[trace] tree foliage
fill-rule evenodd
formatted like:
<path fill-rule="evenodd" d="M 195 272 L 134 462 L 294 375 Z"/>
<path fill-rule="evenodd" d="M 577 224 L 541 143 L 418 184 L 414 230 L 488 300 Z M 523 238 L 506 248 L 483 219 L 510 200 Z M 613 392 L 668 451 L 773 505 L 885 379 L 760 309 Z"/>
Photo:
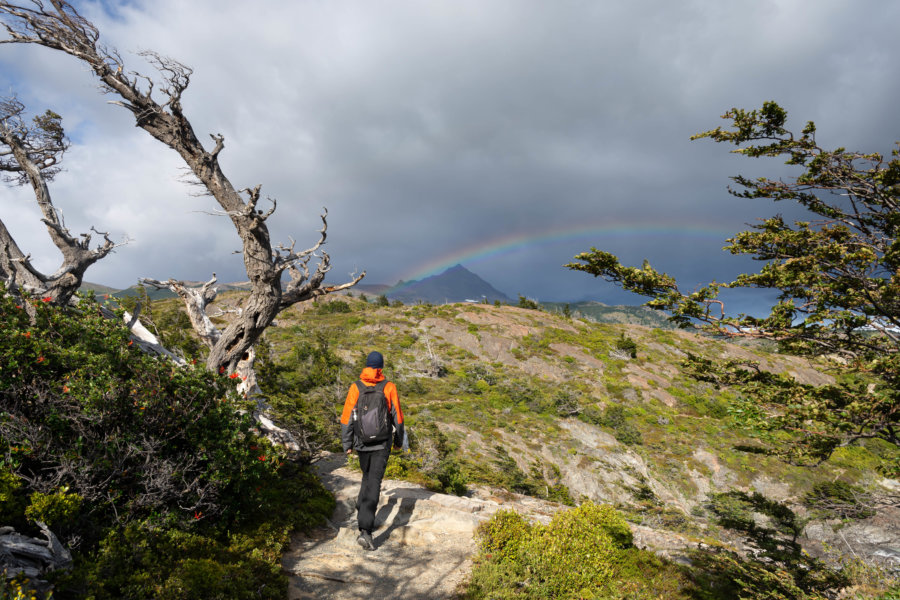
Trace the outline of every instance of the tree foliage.
<path fill-rule="evenodd" d="M 718 128 L 692 136 L 737 145 L 736 153 L 751 157 L 778 157 L 802 173 L 789 180 L 735 176 L 730 193 L 742 199 L 795 203 L 807 211 L 811 220 L 790 223 L 778 214 L 729 239 L 725 249 L 733 254 L 750 256 L 765 263 L 758 272 L 742 274 L 729 283 L 711 283 L 692 292 L 681 291 L 674 277 L 654 269 L 646 260 L 640 268 L 623 266 L 614 255 L 594 248 L 580 255 L 567 268 L 584 271 L 651 299 L 645 305 L 668 312 L 675 323 L 720 335 L 775 340 L 783 351 L 825 360 L 835 376 L 835 383 L 817 387 L 801 384 L 789 377 L 765 372 L 758 365 L 738 362 L 720 364 L 693 358 L 688 363 L 694 375 L 724 385 L 740 385 L 759 403 L 759 426 L 799 433 L 799 443 L 775 451 L 799 461 L 825 460 L 838 447 L 866 438 L 876 438 L 900 447 L 900 254 L 897 232 L 900 225 L 900 155 L 896 148 L 888 160 L 880 154 L 825 149 L 816 142 L 816 126 L 809 121 L 797 136 L 786 128 L 787 112 L 774 102 L 766 102 L 760 110 L 732 109 L 722 116 L 733 125 L 728 129 Z M 728 316 L 718 295 L 722 288 L 758 288 L 778 291 L 777 300 L 766 317 Z"/>
<path fill-rule="evenodd" d="M 518 298 L 518 302 L 517 307 L 532 310 L 539 310 L 542 308 L 538 302 L 520 294 Z"/>

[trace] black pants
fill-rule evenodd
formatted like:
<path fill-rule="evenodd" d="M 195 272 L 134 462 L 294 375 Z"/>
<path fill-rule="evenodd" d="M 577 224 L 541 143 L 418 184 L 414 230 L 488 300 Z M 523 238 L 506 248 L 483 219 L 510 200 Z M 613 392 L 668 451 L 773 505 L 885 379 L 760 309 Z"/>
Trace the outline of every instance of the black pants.
<path fill-rule="evenodd" d="M 381 483 L 384 475 L 391 449 L 389 445 L 385 448 L 371 451 L 358 451 L 359 462 L 362 473 L 362 480 L 357 500 L 358 514 L 358 530 L 372 531 L 374 527 L 375 513 L 379 500 Z"/>

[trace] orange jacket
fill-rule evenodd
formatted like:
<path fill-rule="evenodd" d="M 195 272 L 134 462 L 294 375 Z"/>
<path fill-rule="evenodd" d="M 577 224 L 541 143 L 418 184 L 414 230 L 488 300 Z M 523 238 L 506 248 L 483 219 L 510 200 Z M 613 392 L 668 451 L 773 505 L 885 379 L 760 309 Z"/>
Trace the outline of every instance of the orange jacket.
<path fill-rule="evenodd" d="M 341 429 L 342 445 L 345 452 L 350 449 L 367 451 L 381 449 L 385 447 L 383 443 L 369 446 L 364 446 L 355 438 L 352 420 L 353 411 L 359 398 L 359 390 L 355 384 L 349 388 L 341 417 Z M 403 441 L 404 433 L 403 415 L 396 386 L 393 382 L 387 382 L 384 387 L 384 392 L 390 411 L 393 428 L 393 442 L 395 447 L 400 447 Z M 359 377 L 363 384 L 369 387 L 374 386 L 385 379 L 381 369 L 365 367 Z"/>

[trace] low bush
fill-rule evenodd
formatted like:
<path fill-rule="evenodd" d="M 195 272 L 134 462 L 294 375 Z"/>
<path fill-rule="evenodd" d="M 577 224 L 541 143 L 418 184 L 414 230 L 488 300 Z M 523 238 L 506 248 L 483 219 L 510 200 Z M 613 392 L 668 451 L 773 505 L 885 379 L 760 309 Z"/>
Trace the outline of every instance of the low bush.
<path fill-rule="evenodd" d="M 420 423 L 408 423 L 407 433 L 409 437 L 410 453 L 395 452 L 392 456 L 386 471 L 385 477 L 412 481 L 434 491 L 457 495 L 465 495 L 467 480 L 456 457 L 456 446 L 450 443 L 447 438 L 431 420 Z"/>
<path fill-rule="evenodd" d="M 611 429 L 616 440 L 626 445 L 639 445 L 643 443 L 643 436 L 638 428 L 630 422 L 625 408 L 620 405 L 610 405 L 602 412 L 594 406 L 586 407 L 579 416 L 585 422 Z"/>
<path fill-rule="evenodd" d="M 537 302 L 520 294 L 518 297 L 518 302 L 517 307 L 532 310 L 541 310 L 541 305 Z"/>
<path fill-rule="evenodd" d="M 628 598 L 639 599 L 688 597 L 680 593 L 691 584 L 677 566 L 633 547 L 630 529 L 621 514 L 608 506 L 586 502 L 577 508 L 558 513 L 548 525 L 531 524 L 513 511 L 500 511 L 479 528 L 480 549 L 465 596 L 468 600 L 485 599 L 599 599 Z"/>
<path fill-rule="evenodd" d="M 351 312 L 351 307 L 348 302 L 341 300 L 332 300 L 330 301 L 320 303 L 317 308 L 317 312 L 321 314 L 328 314 L 347 313 Z"/>
<path fill-rule="evenodd" d="M 0 435 L 9 448 L 4 461 L 7 468 L 29 484 L 30 491 L 57 495 L 63 488 L 85 500 L 84 509 L 107 521 L 124 521 L 151 516 L 188 523 L 198 511 L 211 517 L 230 518 L 237 509 L 231 498 L 253 497 L 254 482 L 274 470 L 272 453 L 262 448 L 251 432 L 254 423 L 227 397 L 234 386 L 229 374 L 213 375 L 201 368 L 179 368 L 143 353 L 130 342 L 128 330 L 117 321 L 102 317 L 97 306 L 86 298 L 76 309 L 61 309 L 36 300 L 34 321 L 11 297 L 0 298 L 0 353 L 5 368 L 0 372 Z"/>
<path fill-rule="evenodd" d="M 803 504 L 821 514 L 848 519 L 863 519 L 875 515 L 876 512 L 872 505 L 872 496 L 861 488 L 838 480 L 816 484 L 803 498 Z"/>
<path fill-rule="evenodd" d="M 616 339 L 615 348 L 633 358 L 637 358 L 637 345 L 635 341 L 623 333 Z"/>

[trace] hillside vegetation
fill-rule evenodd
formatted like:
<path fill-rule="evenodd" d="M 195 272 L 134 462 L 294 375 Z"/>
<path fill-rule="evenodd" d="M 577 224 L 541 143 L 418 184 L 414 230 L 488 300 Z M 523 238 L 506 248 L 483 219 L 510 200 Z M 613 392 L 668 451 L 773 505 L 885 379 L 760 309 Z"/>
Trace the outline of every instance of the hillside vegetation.
<path fill-rule="evenodd" d="M 228 374 L 213 375 L 200 367 L 179 368 L 139 351 L 122 322 L 104 317 L 100 306 L 84 297 L 78 309 L 61 308 L 40 299 L 26 299 L 30 307 L 3 293 L 0 286 L 0 474 L 0 524 L 28 537 L 41 537 L 40 523 L 46 524 L 73 553 L 72 570 L 50 573 L 55 598 L 119 599 L 284 598 L 288 580 L 280 571 L 280 558 L 292 531 L 321 523 L 335 505 L 316 479 L 299 466 L 283 463 L 277 451 L 257 435 L 234 392 L 234 379 Z M 34 574 L 25 573 L 10 585 L 0 577 L 0 599 L 31 599 Z M 5 532 L 3 549 L 19 556 L 21 549 Z"/>
<path fill-rule="evenodd" d="M 471 304 L 387 306 L 347 295 L 299 305 L 282 313 L 259 347 L 258 377 L 280 423 L 304 439 L 311 452 L 338 449 L 338 417 L 345 394 L 372 348 L 386 354 L 386 374 L 399 385 L 413 451 L 392 457 L 386 476 L 410 480 L 437 491 L 459 494 L 481 485 L 497 494 L 520 493 L 580 508 L 544 526 L 501 513 L 485 527 L 467 598 L 823 598 L 849 584 L 860 599 L 890 593 L 890 559 L 879 566 L 877 551 L 898 538 L 897 483 L 881 474 L 898 461 L 896 448 L 873 440 L 842 449 L 817 469 L 793 467 L 771 456 L 745 451 L 775 442 L 738 426 L 749 403 L 734 393 L 684 376 L 679 365 L 689 353 L 712 360 L 741 357 L 812 384 L 827 383 L 831 376 L 814 363 L 678 331 L 586 321 L 519 307 Z M 234 384 L 228 372 L 214 377 L 201 368 L 176 369 L 130 348 L 126 329 L 99 316 L 91 302 L 74 312 L 35 300 L 36 322 L 6 297 L 0 315 L 4 319 L 3 436 L 8 448 L 2 467 L 3 519 L 21 532 L 36 535 L 35 519 L 42 519 L 75 548 L 75 570 L 57 579 L 56 597 L 193 598 L 284 597 L 286 586 L 277 564 L 291 531 L 320 522 L 334 504 L 305 470 L 287 462 L 255 435 L 228 389 Z M 201 360 L 178 301 L 164 299 L 144 308 L 168 345 Z M 196 486 L 186 495 L 167 486 L 174 470 Z M 584 552 L 603 547 L 606 558 L 588 561 Z M 218 301 L 226 306 L 243 293 L 229 291 Z M 54 424 L 50 429 L 21 427 L 27 421 Z M 842 538 L 852 545 L 852 554 L 837 546 Z M 140 468 L 154 477 L 128 476 Z M 656 550 L 659 558 L 634 546 Z"/>
<path fill-rule="evenodd" d="M 782 462 L 735 449 L 756 443 L 754 432 L 737 430 L 730 416 L 743 405 L 730 391 L 683 376 L 679 364 L 688 353 L 714 360 L 739 357 L 759 360 L 763 368 L 788 373 L 807 383 L 827 383 L 831 377 L 806 359 L 774 354 L 684 332 L 650 329 L 643 326 L 599 324 L 516 307 L 469 304 L 380 307 L 352 298 L 327 301 L 284 314 L 277 325 L 266 333 L 267 353 L 259 369 L 268 393 L 328 408 L 332 427 L 347 385 L 354 380 L 368 350 L 377 348 L 387 356 L 386 374 L 398 383 L 412 432 L 437 428 L 456 451 L 452 452 L 470 482 L 497 482 L 490 465 L 505 458 L 496 447 L 502 447 L 526 475 L 564 483 L 575 499 L 583 495 L 595 499 L 628 501 L 636 488 L 646 484 L 667 504 L 689 512 L 712 490 L 764 481 L 783 482 L 785 497 L 801 494 L 820 479 L 833 479 L 836 467 L 848 483 L 873 483 L 881 478 L 875 467 L 897 458 L 890 445 L 872 442 L 844 449 L 820 471 L 791 467 Z M 579 472 L 596 471 L 597 481 L 579 480 Z M 320 444 L 335 443 L 324 430 Z"/>

